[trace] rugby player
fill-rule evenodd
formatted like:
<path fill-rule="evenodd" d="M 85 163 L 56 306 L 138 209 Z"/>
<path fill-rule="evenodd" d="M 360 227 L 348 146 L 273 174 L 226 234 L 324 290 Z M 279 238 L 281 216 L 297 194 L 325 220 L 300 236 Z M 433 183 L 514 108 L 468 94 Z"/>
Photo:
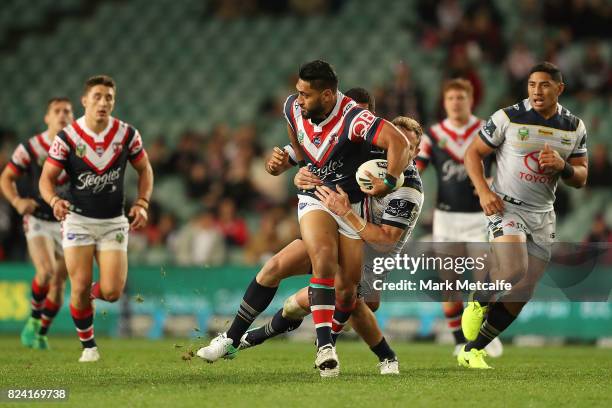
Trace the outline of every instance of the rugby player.
<path fill-rule="evenodd" d="M 72 105 L 69 99 L 64 97 L 53 97 L 48 102 L 44 121 L 47 126 L 45 131 L 30 138 L 15 149 L 9 162 L 0 175 L 0 187 L 5 197 L 23 218 L 23 223 L 29 254 L 35 269 L 35 274 L 31 286 L 31 313 L 21 333 L 21 342 L 24 346 L 39 349 L 49 349 L 47 334 L 52 322 L 62 305 L 67 272 L 62 250 L 60 225 L 53 215 L 53 211 L 40 196 L 38 185 L 43 165 L 54 137 L 60 130 L 73 121 Z M 59 175 L 58 184 L 65 190 L 68 175 L 64 172 Z M 21 195 L 15 182 L 23 176 L 27 177 L 26 183 L 21 186 Z"/>
<path fill-rule="evenodd" d="M 238 349 L 242 337 L 251 324 L 259 314 L 265 310 L 272 300 L 280 282 L 284 278 L 290 276 L 309 273 L 311 265 L 304 243 L 300 240 L 295 240 L 267 262 L 249 286 L 243 298 L 241 306 L 228 331 L 213 340 L 210 345 L 199 350 L 198 355 L 210 362 L 215 361 L 220 358 L 233 358 Z M 283 149 L 275 148 L 273 155 L 266 164 L 266 169 L 270 174 L 277 175 L 297 164 L 298 159 L 292 146 L 288 145 Z M 357 102 L 360 107 L 374 110 L 374 101 L 364 89 L 355 88 L 347 91 L 347 95 Z M 296 175 L 296 185 L 310 189 L 322 184 L 319 178 L 304 170 L 306 175 L 300 180 L 301 172 Z M 382 350 L 378 353 L 381 361 L 388 357 L 390 362 L 395 354 L 389 353 L 385 354 L 384 351 L 389 349 L 382 335 L 378 337 L 374 337 L 369 343 L 379 340 L 371 346 L 380 346 L 373 351 Z M 365 332 L 372 333 L 367 323 L 376 322 L 372 313 L 358 312 L 363 316 Z M 363 144 L 363 148 L 368 150 L 366 156 L 370 156 L 370 145 Z M 353 322 L 357 331 L 360 324 Z"/>
<path fill-rule="evenodd" d="M 338 79 L 333 69 L 327 62 L 317 60 L 304 64 L 300 69 L 296 88 L 298 93 L 290 96 L 285 103 L 284 110 L 288 125 L 288 134 L 299 161 L 304 160 L 312 173 L 319 177 L 323 184 L 334 189 L 337 184 L 346 192 L 355 212 L 360 215 L 365 191 L 368 195 L 375 196 L 386 194 L 396 187 L 397 179 L 409 163 L 409 142 L 397 128 L 366 110 L 359 108 L 356 103 L 338 91 Z M 317 339 L 318 348 L 315 364 L 323 377 L 337 375 L 338 359 L 332 337 L 332 318 L 344 325 L 356 304 L 357 288 L 361 275 L 362 242 L 358 235 L 343 218 L 334 214 L 321 203 L 312 190 L 299 192 L 298 215 L 302 239 L 307 248 L 313 271 L 309 289 L 310 302 Z M 387 150 L 388 169 L 386 179 L 371 178 L 373 186 L 370 190 L 360 189 L 354 176 L 359 165 L 365 161 L 369 149 L 363 149 L 363 143 Z"/>
<path fill-rule="evenodd" d="M 94 337 L 93 312 L 90 294 L 110 302 L 116 301 L 122 293 L 127 277 L 127 251 L 128 229 L 140 229 L 146 225 L 148 205 L 153 185 L 153 173 L 140 134 L 134 127 L 111 116 L 115 104 L 116 86 L 113 79 L 103 74 L 88 79 L 85 83 L 81 101 L 85 109 L 85 114 L 58 133 L 53 142 L 40 179 L 40 191 L 43 198 L 53 210 L 55 217 L 62 222 L 63 246 L 71 287 L 71 313 L 83 350 L 79 362 L 93 362 L 99 360 L 100 356 Z M 123 213 L 124 197 L 124 176 L 128 160 L 138 174 L 138 197 L 129 210 L 130 224 Z M 70 201 L 57 195 L 56 186 L 58 177 L 63 170 L 70 177 Z M 92 286 L 93 262 L 95 257 L 98 264 L 100 280 L 95 294 Z"/>
<path fill-rule="evenodd" d="M 335 191 L 325 186 L 318 186 L 316 194 L 323 204 L 336 215 L 343 216 L 365 242 L 376 248 L 376 256 L 393 256 L 401 251 L 407 242 L 418 219 L 423 201 L 422 185 L 416 168 L 412 164 L 404 172 L 405 177 L 404 184 L 396 190 L 383 197 L 368 198 L 366 215 L 363 219 L 355 214 L 351 208 L 348 196 L 340 187 Z M 354 328 L 378 357 L 381 374 L 399 374 L 399 364 L 395 354 L 386 341 L 378 325 L 373 311 L 377 310 L 380 304 L 380 291 L 374 290 L 375 280 L 385 280 L 385 274 L 374 274 L 370 258 L 364 265 L 359 286 L 357 305 L 350 319 Z M 241 348 L 248 348 L 260 344 L 269 338 L 298 328 L 303 319 L 310 311 L 307 287 L 285 300 L 284 305 L 267 325 L 248 331 L 241 339 Z M 419 144 L 422 132 L 420 125 L 414 120 L 404 117 L 398 117 L 391 122 L 401 130 L 415 147 Z M 334 320 L 332 330 L 334 342 L 342 329 L 343 325 Z M 309 272 L 305 269 L 300 271 L 288 270 L 282 278 Z M 302 259 L 307 258 L 307 254 L 302 244 Z M 305 185 L 317 180 L 304 180 Z M 418 148 L 414 148 L 412 157 L 418 152 Z M 381 158 L 376 151 L 373 156 Z"/>
<path fill-rule="evenodd" d="M 513 322 L 531 297 L 538 280 L 542 275 L 550 258 L 555 235 L 555 214 L 553 205 L 559 177 L 570 187 L 581 188 L 587 183 L 587 134 L 584 122 L 557 102 L 565 87 L 559 67 L 546 61 L 531 67 L 527 83 L 528 98 L 514 105 L 495 112 L 481 129 L 479 138 L 475 139 L 468 149 L 465 160 L 466 168 L 478 194 L 481 206 L 489 220 L 489 233 L 500 277 L 513 284 L 512 290 L 497 298 L 488 292 L 474 292 L 462 316 L 462 328 L 468 342 L 456 358 L 463 367 L 482 369 L 490 368 L 486 361 L 484 348 Z M 496 155 L 497 169 L 491 188 L 485 179 L 483 169 L 483 159 L 494 151 Z"/>
<path fill-rule="evenodd" d="M 436 206 L 433 218 L 433 239 L 435 248 L 456 256 L 475 258 L 482 255 L 482 245 L 470 245 L 470 243 L 487 242 L 486 220 L 473 186 L 464 167 L 465 152 L 470 144 L 475 139 L 484 121 L 472 114 L 473 96 L 473 87 L 467 79 L 458 78 L 446 81 L 442 87 L 442 96 L 446 118 L 430 127 L 421 142 L 420 153 L 416 160 L 417 167 L 421 173 L 431 164 L 435 170 L 437 178 Z M 461 294 L 457 292 L 444 293 L 443 310 L 455 342 L 455 347 L 453 355 L 457 355 L 466 341 L 461 328 L 461 317 L 464 309 Z M 487 346 L 487 352 L 493 356 L 498 356 L 502 353 L 500 340 L 496 340 Z M 484 159 L 485 176 L 489 177 L 494 156 L 489 156 Z M 452 271 L 440 271 L 445 279 L 454 280 L 458 276 Z"/>

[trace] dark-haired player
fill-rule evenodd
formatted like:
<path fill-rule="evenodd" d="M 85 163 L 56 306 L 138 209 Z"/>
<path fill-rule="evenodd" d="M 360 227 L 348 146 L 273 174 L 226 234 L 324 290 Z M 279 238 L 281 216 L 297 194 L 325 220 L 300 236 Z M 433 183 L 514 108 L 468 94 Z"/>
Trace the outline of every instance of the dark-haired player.
<path fill-rule="evenodd" d="M 39 349 L 49 349 L 47 334 L 52 322 L 62 305 L 67 272 L 62 250 L 60 225 L 53 215 L 53 211 L 41 197 L 38 186 L 43 164 L 47 157 L 49 149 L 55 135 L 73 120 L 72 106 L 70 100 L 64 97 L 55 97 L 49 100 L 44 120 L 47 130 L 30 138 L 15 149 L 9 162 L 0 176 L 0 187 L 5 197 L 23 218 L 23 222 L 29 253 L 35 268 L 35 274 L 32 284 L 31 314 L 21 333 L 21 341 L 24 346 Z M 59 176 L 58 184 L 67 187 L 67 175 L 63 173 Z M 27 183 L 17 188 L 16 181 L 25 175 Z"/>
<path fill-rule="evenodd" d="M 309 270 L 311 266 L 311 261 L 304 259 L 304 243 L 300 240 L 295 240 L 269 261 L 248 288 L 239 312 L 227 333 L 214 339 L 209 346 L 199 350 L 198 355 L 210 361 L 214 361 L 223 356 L 234 354 L 240 343 L 240 338 L 255 318 L 269 305 L 276 291 L 280 279 L 272 279 L 268 282 L 263 282 L 259 279 L 265 276 L 283 275 L 288 271 L 301 271 L 305 268 Z M 274 155 L 266 165 L 267 171 L 273 174 L 278 174 L 291 166 L 289 156 L 286 151 L 276 148 Z M 352 160 L 367 161 L 370 153 L 369 144 L 355 145 Z M 320 368 L 322 375 L 337 375 L 337 359 L 332 368 Z M 361 102 L 369 101 L 369 95 L 363 90 L 352 95 L 358 98 L 366 96 Z M 354 108 L 347 104 L 356 102 L 342 96 L 342 103 L 348 107 L 344 108 L 346 112 Z M 325 208 L 316 200 L 307 204 L 302 203 L 301 207 L 317 204 L 320 210 Z M 350 179 L 354 180 L 354 173 L 359 163 L 350 163 L 354 168 Z M 326 143 L 330 143 L 332 150 L 338 140 L 327 140 Z M 341 161 L 343 157 L 337 157 L 341 164 L 333 166 L 339 169 L 345 165 Z M 325 291 L 333 290 L 333 286 L 327 285 Z M 292 161 L 297 163 L 301 159 L 296 156 Z M 328 327 L 331 342 L 331 321 Z M 291 124 L 289 124 L 290 137 L 293 134 Z M 360 258 L 361 252 L 361 246 L 356 251 Z M 352 265 L 353 268 L 361 268 L 359 259 L 359 265 Z M 327 65 L 329 72 L 335 77 L 331 68 Z M 348 186 L 355 194 L 355 186 Z M 363 108 L 357 108 L 359 113 L 364 112 Z M 290 106 L 286 104 L 286 114 Z M 336 231 L 329 235 L 337 236 Z M 344 183 L 348 177 L 343 175 Z M 291 149 L 292 153 L 300 149 Z M 346 130 L 342 135 L 346 138 Z M 317 185 L 321 184 L 317 177 Z M 342 118 L 335 120 L 339 123 Z M 361 269 L 356 272 L 360 275 Z M 333 355 L 335 359 L 335 349 Z"/>
<path fill-rule="evenodd" d="M 484 359 L 486 355 L 484 348 L 513 322 L 529 299 L 550 258 L 555 235 L 555 214 L 554 209 L 555 191 L 560 177 L 570 187 L 581 188 L 587 183 L 587 134 L 584 122 L 559 104 L 558 100 L 565 87 L 560 70 L 548 61 L 532 67 L 527 82 L 528 98 L 514 105 L 497 111 L 488 120 L 466 153 L 466 168 L 479 196 L 481 206 L 489 220 L 489 234 L 501 278 L 513 284 L 513 288 L 497 299 L 488 292 L 475 292 L 462 315 L 462 328 L 468 342 L 457 357 L 458 364 L 470 368 L 490 368 Z M 483 159 L 492 152 L 496 153 L 497 170 L 491 188 L 483 176 Z"/>
<path fill-rule="evenodd" d="M 56 218 L 62 222 L 63 244 L 67 268 L 71 283 L 71 312 L 83 350 L 79 362 L 91 362 L 99 360 L 100 356 L 94 338 L 93 312 L 91 296 L 111 302 L 116 301 L 122 293 L 127 276 L 127 248 L 128 230 L 146 226 L 148 205 L 153 185 L 153 173 L 139 132 L 133 127 L 111 116 L 115 104 L 116 86 L 112 78 L 102 75 L 86 80 L 81 101 L 85 109 L 84 115 L 58 133 L 53 142 L 40 179 L 40 191 L 43 198 L 50 205 Z M 128 213 L 132 220 L 131 225 L 123 213 L 124 199 L 124 175 L 128 160 L 138 174 L 138 197 Z M 56 190 L 57 178 L 63 170 L 70 176 L 70 201 L 58 196 Z M 95 258 L 98 264 L 100 273 L 100 281 L 92 286 L 93 264 Z"/>
<path fill-rule="evenodd" d="M 366 193 L 372 196 L 384 195 L 396 188 L 397 178 L 409 163 L 409 143 L 397 128 L 366 110 L 357 107 L 355 102 L 338 91 L 338 79 L 332 67 L 326 62 L 317 60 L 302 65 L 296 87 L 298 93 L 290 96 L 285 103 L 284 110 L 288 125 L 289 137 L 300 160 L 304 160 L 312 173 L 318 177 L 324 185 L 333 188 L 338 184 L 347 194 L 354 210 L 359 214 L 364 196 L 353 175 L 366 156 L 362 143 L 386 149 L 388 165 L 385 180 L 372 178 L 373 188 Z M 309 289 L 310 304 L 317 337 L 318 352 L 314 363 L 323 377 L 338 375 L 338 359 L 332 337 L 332 319 L 341 324 L 345 324 L 356 304 L 357 288 L 361 275 L 362 242 L 358 234 L 343 218 L 334 214 L 321 203 L 312 189 L 299 192 L 298 214 L 302 239 L 307 248 L 313 271 Z"/>
<path fill-rule="evenodd" d="M 470 82 L 464 79 L 458 78 L 446 81 L 442 87 L 442 97 L 446 118 L 430 127 L 422 139 L 420 153 L 416 161 L 417 166 L 422 173 L 430 164 L 435 169 L 437 180 L 436 206 L 433 219 L 433 240 L 436 244 L 435 248 L 455 256 L 470 256 L 474 258 L 482 255 L 482 244 L 476 244 L 487 241 L 486 219 L 464 165 L 465 152 L 472 141 L 477 138 L 484 121 L 472 114 L 473 96 L 473 88 Z M 457 292 L 449 292 L 444 294 L 443 310 L 455 341 L 454 355 L 458 354 L 466 341 L 461 328 L 461 317 L 464 309 L 461 294 Z M 487 347 L 489 354 L 496 357 L 502 354 L 502 344 L 497 340 Z M 485 175 L 489 176 L 493 157 L 489 156 L 484 161 Z M 457 276 L 453 271 L 441 271 L 445 278 L 453 281 Z"/>
<path fill-rule="evenodd" d="M 418 219 L 422 207 L 423 197 L 421 181 L 415 166 L 411 165 L 404 171 L 405 179 L 401 187 L 383 197 L 368 197 L 367 202 L 368 211 L 363 219 L 351 212 L 348 197 L 339 187 L 337 192 L 325 186 L 317 186 L 317 195 L 325 206 L 337 215 L 343 216 L 349 223 L 362 230 L 359 234 L 362 240 L 376 251 L 376 256 L 392 257 L 403 249 L 409 239 Z M 385 279 L 385 274 L 375 274 L 371 263 L 367 260 L 363 266 L 356 308 L 351 315 L 350 321 L 353 327 L 379 359 L 379 368 L 382 375 L 399 374 L 399 363 L 397 357 L 385 339 L 377 323 L 374 313 L 380 305 L 380 291 L 375 290 L 375 281 Z M 307 286 L 286 299 L 283 306 L 267 325 L 249 331 L 241 340 L 241 348 L 248 348 L 262 343 L 270 338 L 295 329 L 301 324 L 303 318 L 310 313 Z M 398 117 L 391 122 L 404 133 L 414 147 L 413 155 L 417 153 L 422 131 L 419 123 L 407 117 Z M 280 279 L 298 274 L 307 274 L 311 267 L 307 263 L 304 269 L 298 271 L 299 264 L 276 272 L 275 278 Z M 342 326 L 335 321 L 331 331 L 335 339 L 340 333 Z M 306 187 L 312 180 L 296 177 L 297 187 Z M 304 246 L 301 243 L 302 259 L 308 259 Z M 372 158 L 385 158 L 378 153 L 374 152 Z M 306 173 L 302 167 L 299 174 Z"/>

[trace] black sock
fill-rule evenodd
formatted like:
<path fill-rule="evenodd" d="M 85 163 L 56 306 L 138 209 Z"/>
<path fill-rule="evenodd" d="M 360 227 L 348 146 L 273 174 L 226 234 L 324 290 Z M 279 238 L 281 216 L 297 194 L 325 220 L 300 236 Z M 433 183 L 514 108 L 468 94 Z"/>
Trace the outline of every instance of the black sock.
<path fill-rule="evenodd" d="M 392 360 L 396 359 L 396 355 L 389 345 L 384 337 L 376 346 L 370 347 L 371 351 L 375 353 L 381 362 L 386 359 Z"/>
<path fill-rule="evenodd" d="M 490 307 L 487 318 L 481 327 L 476 339 L 467 343 L 464 350 L 468 351 L 473 348 L 480 350 L 484 349 L 489 343 L 508 327 L 516 318 L 516 316 L 512 315 L 505 307 L 503 303 L 497 302 Z"/>
<path fill-rule="evenodd" d="M 272 320 L 265 325 L 248 332 L 246 340 L 252 346 L 260 344 L 267 340 L 280 334 L 292 331 L 298 328 L 304 320 L 302 319 L 296 320 L 288 319 L 282 315 L 283 310 L 281 307 L 273 317 Z"/>
<path fill-rule="evenodd" d="M 260 285 L 254 278 L 248 287 L 245 293 L 239 309 L 230 327 L 227 331 L 227 337 L 233 339 L 233 347 L 238 347 L 242 336 L 248 329 L 257 316 L 267 308 L 273 299 L 278 287 L 268 287 Z"/>

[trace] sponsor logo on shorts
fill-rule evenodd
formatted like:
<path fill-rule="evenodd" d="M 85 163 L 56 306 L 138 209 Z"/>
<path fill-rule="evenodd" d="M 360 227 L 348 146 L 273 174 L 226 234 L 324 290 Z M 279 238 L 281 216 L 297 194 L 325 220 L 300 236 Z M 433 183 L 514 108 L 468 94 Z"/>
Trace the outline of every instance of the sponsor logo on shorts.
<path fill-rule="evenodd" d="M 122 243 L 125 239 L 125 237 L 123 233 L 117 233 L 115 237 L 115 239 L 118 243 Z"/>
<path fill-rule="evenodd" d="M 308 206 L 312 206 L 317 204 L 316 203 L 310 202 L 300 202 L 298 205 L 298 209 L 301 210 L 302 210 Z"/>

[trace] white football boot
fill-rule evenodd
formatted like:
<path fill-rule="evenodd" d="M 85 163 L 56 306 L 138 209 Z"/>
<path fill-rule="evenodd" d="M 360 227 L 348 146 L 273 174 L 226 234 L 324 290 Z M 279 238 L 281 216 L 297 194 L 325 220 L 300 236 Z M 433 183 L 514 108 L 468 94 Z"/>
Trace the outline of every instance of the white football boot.
<path fill-rule="evenodd" d="M 391 360 L 389 359 L 385 359 L 377 365 L 379 366 L 381 376 L 382 375 L 399 375 L 399 363 L 397 359 L 398 358 L 396 358 Z"/>
<path fill-rule="evenodd" d="M 84 348 L 82 352 L 82 354 L 78 361 L 81 362 L 95 362 L 99 360 L 100 359 L 100 355 L 97 347 L 92 347 L 90 348 Z"/>
<path fill-rule="evenodd" d="M 316 358 L 315 363 L 315 367 L 319 369 L 321 377 L 338 377 L 340 370 L 340 366 L 337 354 L 334 346 L 330 345 L 326 345 L 318 349 Z"/>
<path fill-rule="evenodd" d="M 214 363 L 221 358 L 232 359 L 236 357 L 238 349 L 233 346 L 233 340 L 227 337 L 225 333 L 221 333 L 217 337 L 213 338 L 208 346 L 201 348 L 197 351 L 196 355 L 210 363 Z"/>

